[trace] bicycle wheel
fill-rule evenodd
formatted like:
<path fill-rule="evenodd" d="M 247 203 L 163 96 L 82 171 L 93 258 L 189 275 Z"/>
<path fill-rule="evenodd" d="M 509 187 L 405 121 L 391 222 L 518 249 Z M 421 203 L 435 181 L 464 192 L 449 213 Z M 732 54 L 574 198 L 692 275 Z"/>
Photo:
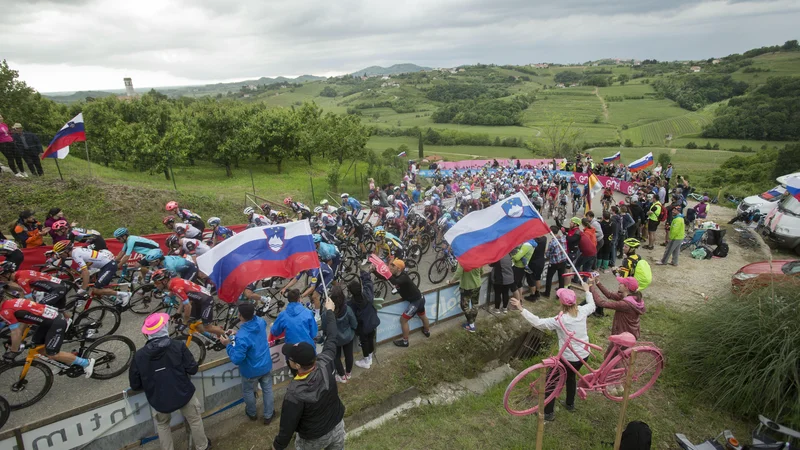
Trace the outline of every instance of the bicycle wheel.
<path fill-rule="evenodd" d="M 426 234 L 422 234 L 419 239 L 419 244 L 421 248 L 422 253 L 425 254 L 430 250 L 431 244 L 431 238 Z"/>
<path fill-rule="evenodd" d="M 536 413 L 539 407 L 539 396 L 542 377 L 545 377 L 545 393 L 544 404 L 548 403 L 559 396 L 565 384 L 566 376 L 566 369 L 564 365 L 552 358 L 548 358 L 537 364 L 524 370 L 513 379 L 504 393 L 503 401 L 505 409 L 511 414 L 517 416 L 523 416 Z"/>
<path fill-rule="evenodd" d="M 419 245 L 414 244 L 410 246 L 409 245 L 406 255 L 407 258 L 413 260 L 416 264 L 420 263 L 422 256 L 422 251 Z"/>
<path fill-rule="evenodd" d="M 408 274 L 410 278 L 414 283 L 418 288 L 419 286 L 421 277 L 417 271 L 409 271 Z"/>
<path fill-rule="evenodd" d="M 446 258 L 444 257 L 438 259 L 432 263 L 429 269 L 428 274 L 429 281 L 434 284 L 438 284 L 442 282 L 447 276 L 449 269 L 449 264 Z"/>
<path fill-rule="evenodd" d="M 202 364 L 206 356 L 206 348 L 199 339 L 193 337 L 191 343 L 189 347 L 190 352 L 199 365 Z M 188 336 L 182 335 L 176 338 L 176 339 L 180 341 L 187 341 Z"/>
<path fill-rule="evenodd" d="M 164 294 L 156 289 L 153 284 L 147 284 L 138 287 L 132 292 L 129 307 L 132 312 L 139 315 L 148 315 L 156 311 L 156 309 L 163 303 Z"/>
<path fill-rule="evenodd" d="M 87 330 L 93 330 L 90 337 L 95 340 L 105 336 L 112 335 L 119 327 L 121 320 L 119 311 L 115 308 L 108 306 L 94 306 L 83 312 L 78 315 L 73 322 L 71 328 L 79 339 L 86 337 Z"/>
<path fill-rule="evenodd" d="M 375 291 L 375 297 L 380 298 L 387 299 L 387 295 L 390 290 L 388 286 L 388 282 L 382 280 L 375 283 L 374 287 Z"/>
<path fill-rule="evenodd" d="M 111 379 L 120 375 L 124 372 L 128 370 L 132 362 L 136 348 L 134 344 L 129 338 L 122 336 L 105 336 L 91 344 L 83 353 L 83 358 L 92 358 L 96 359 L 93 373 L 91 378 L 101 380 Z"/>
<path fill-rule="evenodd" d="M 623 392 L 622 388 L 628 373 L 630 355 L 635 351 L 636 355 L 632 372 L 629 398 L 635 398 L 645 392 L 654 385 L 662 370 L 664 363 L 662 353 L 655 347 L 634 347 L 623 352 L 625 357 L 623 361 L 623 355 L 617 355 L 610 362 L 598 381 L 603 385 L 603 393 L 607 398 L 618 402 L 623 400 Z"/>
<path fill-rule="evenodd" d="M 53 382 L 53 373 L 47 365 L 34 359 L 31 364 L 24 379 L 20 380 L 21 374 L 25 366 L 25 361 L 18 361 L 0 367 L 0 395 L 7 400 L 11 410 L 18 410 L 32 405 L 38 402 L 48 393 L 52 386 Z"/>
<path fill-rule="evenodd" d="M 9 403 L 4 397 L 0 396 L 0 429 L 5 425 L 9 418 L 11 409 Z"/>

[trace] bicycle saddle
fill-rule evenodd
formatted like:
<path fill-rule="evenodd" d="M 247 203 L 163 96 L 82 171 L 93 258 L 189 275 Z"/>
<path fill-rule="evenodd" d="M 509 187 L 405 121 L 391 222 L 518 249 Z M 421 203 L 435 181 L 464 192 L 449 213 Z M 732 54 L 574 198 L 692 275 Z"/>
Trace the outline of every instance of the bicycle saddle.
<path fill-rule="evenodd" d="M 627 332 L 622 333 L 617 335 L 613 335 L 608 338 L 610 342 L 611 342 L 624 347 L 632 347 L 636 343 L 636 339 L 631 333 Z"/>

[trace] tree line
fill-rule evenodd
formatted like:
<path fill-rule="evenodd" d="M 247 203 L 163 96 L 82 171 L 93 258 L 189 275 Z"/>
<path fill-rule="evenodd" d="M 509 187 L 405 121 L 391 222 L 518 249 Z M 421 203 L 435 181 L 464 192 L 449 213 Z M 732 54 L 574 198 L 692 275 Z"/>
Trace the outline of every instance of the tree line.
<path fill-rule="evenodd" d="M 691 74 L 687 75 L 680 75 L 654 80 L 652 85 L 656 92 L 676 102 L 680 107 L 692 111 L 696 111 L 709 104 L 742 95 L 748 90 L 748 84 L 741 81 L 735 81 L 728 75 L 705 74 L 701 75 Z"/>

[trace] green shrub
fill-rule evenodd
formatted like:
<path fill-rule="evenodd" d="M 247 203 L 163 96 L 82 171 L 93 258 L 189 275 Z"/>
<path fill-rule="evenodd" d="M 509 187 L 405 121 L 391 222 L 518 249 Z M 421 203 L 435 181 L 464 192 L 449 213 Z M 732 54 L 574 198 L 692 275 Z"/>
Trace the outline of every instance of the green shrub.
<path fill-rule="evenodd" d="M 773 299 L 771 287 L 756 290 L 741 296 L 731 294 L 710 300 L 695 311 L 687 315 L 675 332 L 674 348 L 670 349 L 671 363 L 685 378 L 688 385 L 699 387 L 698 393 L 717 406 L 736 414 L 752 418 L 759 414 L 795 428 L 800 424 L 800 330 L 800 306 L 796 290 L 787 285 L 775 285 Z"/>

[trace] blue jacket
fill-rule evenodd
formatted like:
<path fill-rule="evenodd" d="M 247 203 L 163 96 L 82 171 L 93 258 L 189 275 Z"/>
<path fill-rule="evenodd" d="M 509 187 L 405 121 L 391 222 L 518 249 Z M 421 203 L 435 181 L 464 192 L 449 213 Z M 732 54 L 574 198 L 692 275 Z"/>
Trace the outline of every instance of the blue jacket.
<path fill-rule="evenodd" d="M 315 347 L 314 339 L 318 333 L 318 327 L 313 312 L 308 309 L 299 302 L 290 302 L 287 306 L 285 310 L 280 313 L 272 325 L 270 332 L 274 337 L 286 332 L 285 340 L 285 344 L 293 344 L 301 342 L 306 342 Z"/>
<path fill-rule="evenodd" d="M 226 351 L 231 361 L 239 367 L 242 377 L 247 378 L 253 378 L 260 377 L 272 371 L 272 364 L 266 330 L 267 326 L 266 322 L 260 317 L 256 316 L 249 321 L 242 323 L 234 338 L 226 347 Z"/>

